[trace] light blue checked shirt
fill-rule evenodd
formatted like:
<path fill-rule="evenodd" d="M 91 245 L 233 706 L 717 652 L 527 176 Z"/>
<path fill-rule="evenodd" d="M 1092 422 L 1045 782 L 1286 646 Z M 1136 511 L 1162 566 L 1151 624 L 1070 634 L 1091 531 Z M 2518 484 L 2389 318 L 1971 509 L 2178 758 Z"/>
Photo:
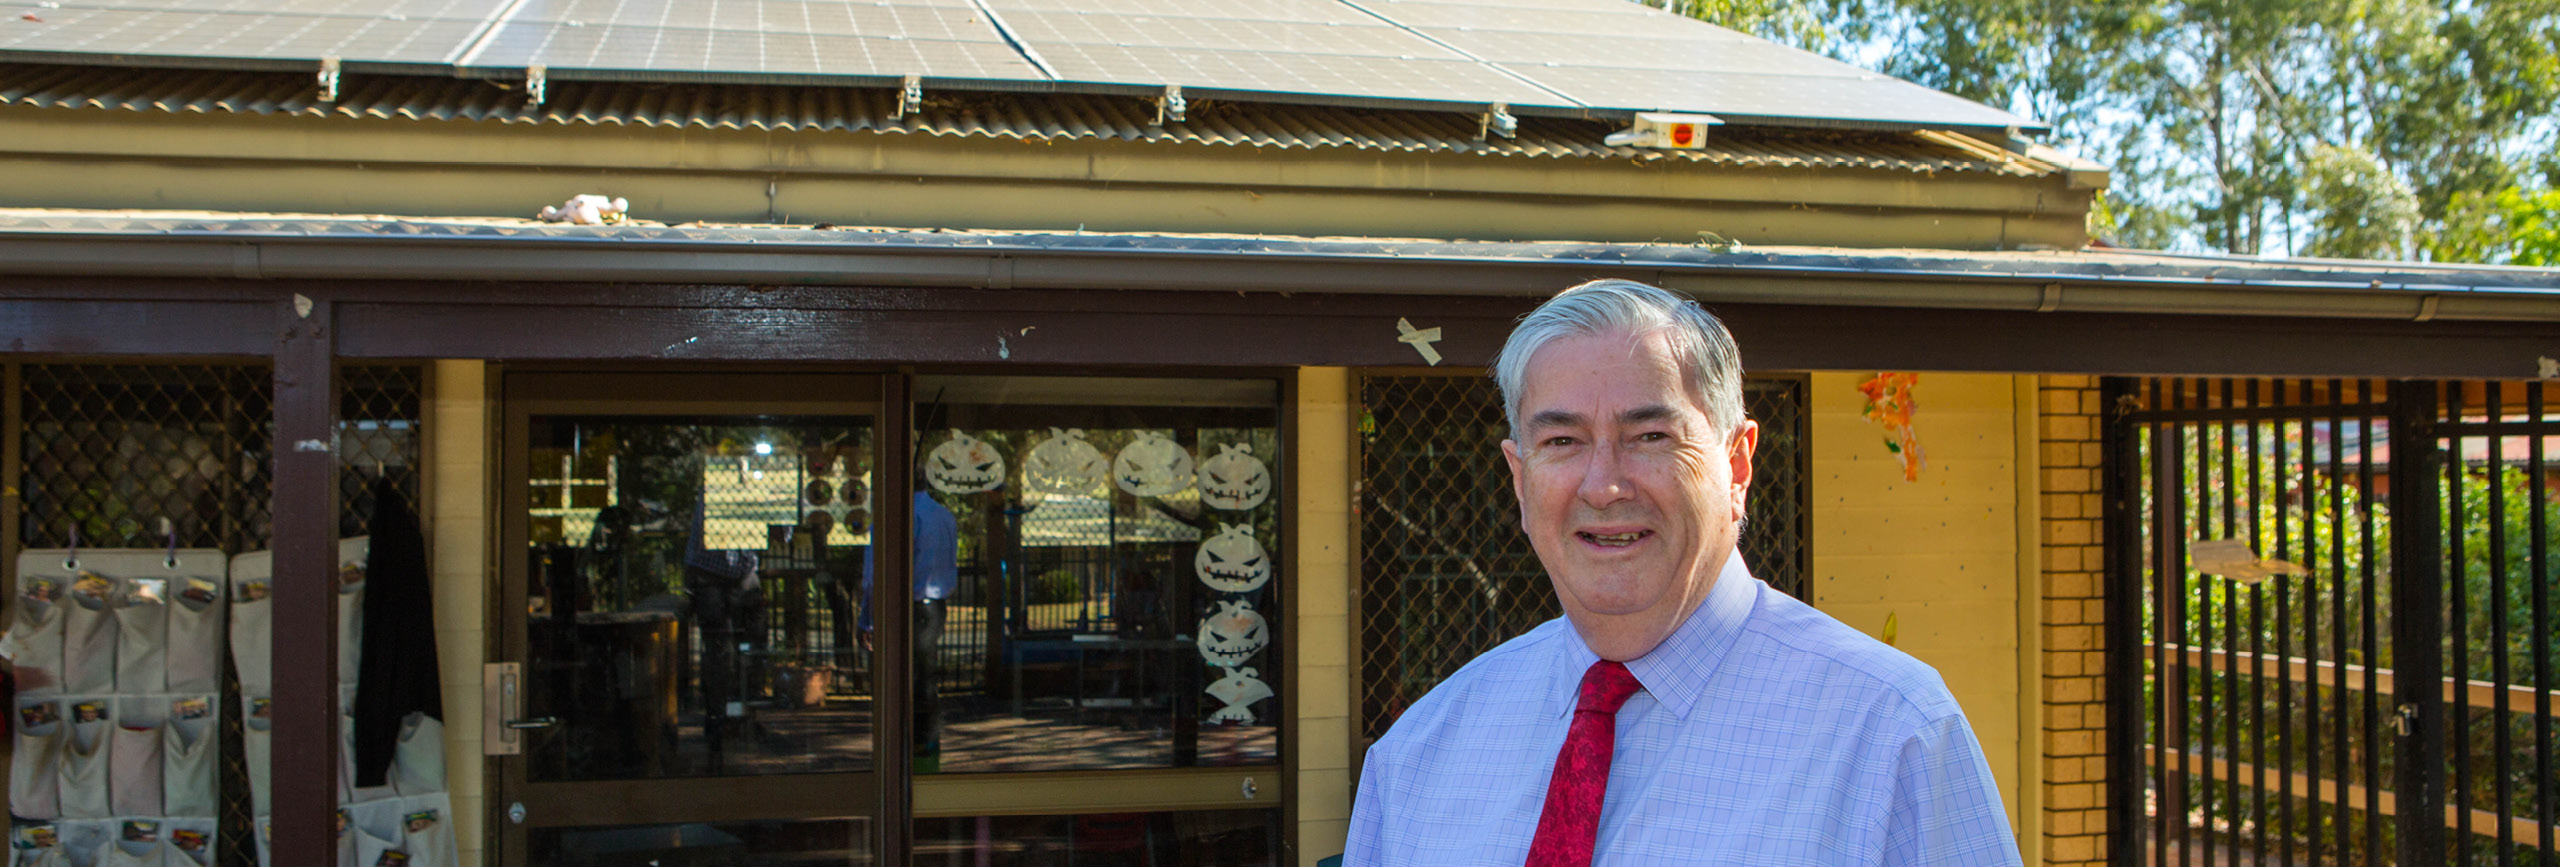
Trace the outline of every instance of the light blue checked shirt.
<path fill-rule="evenodd" d="M 1627 665 L 1644 687 L 1617 714 L 1616 746 L 1597 835 L 1594 865 L 2017 865 L 2021 861 L 1987 762 L 1961 711 L 1934 670 L 1752 578 L 1735 555 L 1697 611 L 1657 649 Z M 1351 821 L 1346 866 L 1522 865 L 1584 672 L 1598 658 L 1560 617 L 1475 659 L 1411 707 L 1368 752 Z"/>

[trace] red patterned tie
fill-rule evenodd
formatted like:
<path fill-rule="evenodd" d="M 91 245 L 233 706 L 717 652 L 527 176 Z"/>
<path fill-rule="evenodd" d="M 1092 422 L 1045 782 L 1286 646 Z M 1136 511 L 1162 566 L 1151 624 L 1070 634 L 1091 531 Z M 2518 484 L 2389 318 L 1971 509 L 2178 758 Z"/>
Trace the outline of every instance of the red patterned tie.
<path fill-rule="evenodd" d="M 1557 757 L 1540 819 L 1525 867 L 1588 867 L 1593 858 L 1597 827 L 1614 749 L 1616 713 L 1640 685 L 1622 663 L 1602 659 L 1588 669 L 1581 683 L 1578 703 L 1565 741 Z"/>

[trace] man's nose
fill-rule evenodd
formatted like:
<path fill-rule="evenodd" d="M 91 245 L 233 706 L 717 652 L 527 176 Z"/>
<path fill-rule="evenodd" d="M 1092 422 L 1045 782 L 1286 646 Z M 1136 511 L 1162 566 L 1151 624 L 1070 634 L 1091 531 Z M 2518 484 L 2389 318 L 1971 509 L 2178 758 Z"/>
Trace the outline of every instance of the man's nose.
<path fill-rule="evenodd" d="M 1599 510 L 1633 497 L 1632 485 L 1626 476 L 1623 453 L 1614 442 L 1601 441 L 1588 453 L 1577 494 L 1588 506 Z"/>

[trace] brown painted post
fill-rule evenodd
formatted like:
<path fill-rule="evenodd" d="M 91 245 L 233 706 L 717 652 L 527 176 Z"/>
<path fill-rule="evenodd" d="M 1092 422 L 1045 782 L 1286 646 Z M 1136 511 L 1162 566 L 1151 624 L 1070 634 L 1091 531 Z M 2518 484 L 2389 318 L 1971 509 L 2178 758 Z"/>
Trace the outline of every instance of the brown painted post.
<path fill-rule="evenodd" d="M 272 752 L 272 861 L 277 864 L 324 864 L 334 862 L 339 734 L 336 635 L 338 512 L 333 307 L 330 301 L 294 295 L 279 306 L 279 332 L 274 361 L 273 590 L 273 738 L 281 748 Z"/>
<path fill-rule="evenodd" d="M 878 469 L 874 472 L 873 557 L 875 776 L 878 785 L 874 864 L 907 864 L 912 846 L 911 805 L 913 754 L 911 719 L 913 704 L 911 645 L 912 613 L 912 424 L 906 411 L 910 378 L 903 372 L 883 377 L 882 410 L 878 418 Z"/>

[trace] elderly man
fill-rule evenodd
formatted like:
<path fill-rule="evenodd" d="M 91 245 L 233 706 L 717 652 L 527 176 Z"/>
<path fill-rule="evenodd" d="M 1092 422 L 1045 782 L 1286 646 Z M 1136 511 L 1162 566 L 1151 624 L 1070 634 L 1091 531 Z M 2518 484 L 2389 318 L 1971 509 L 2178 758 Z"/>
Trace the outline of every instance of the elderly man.
<path fill-rule="evenodd" d="M 1775 591 L 1750 575 L 1735 550 L 1759 429 L 1741 410 L 1739 351 L 1721 323 L 1687 299 L 1641 283 L 1607 279 L 1568 289 L 1523 319 L 1494 364 L 1513 435 L 1501 444 L 1522 507 L 1522 525 L 1551 579 L 1565 615 L 1481 655 L 1411 707 L 1367 755 L 1352 820 L 1346 864 L 1406 867 L 1445 865 L 2016 865 L 2020 860 L 1984 757 L 1959 708 L 1933 669 Z"/>

